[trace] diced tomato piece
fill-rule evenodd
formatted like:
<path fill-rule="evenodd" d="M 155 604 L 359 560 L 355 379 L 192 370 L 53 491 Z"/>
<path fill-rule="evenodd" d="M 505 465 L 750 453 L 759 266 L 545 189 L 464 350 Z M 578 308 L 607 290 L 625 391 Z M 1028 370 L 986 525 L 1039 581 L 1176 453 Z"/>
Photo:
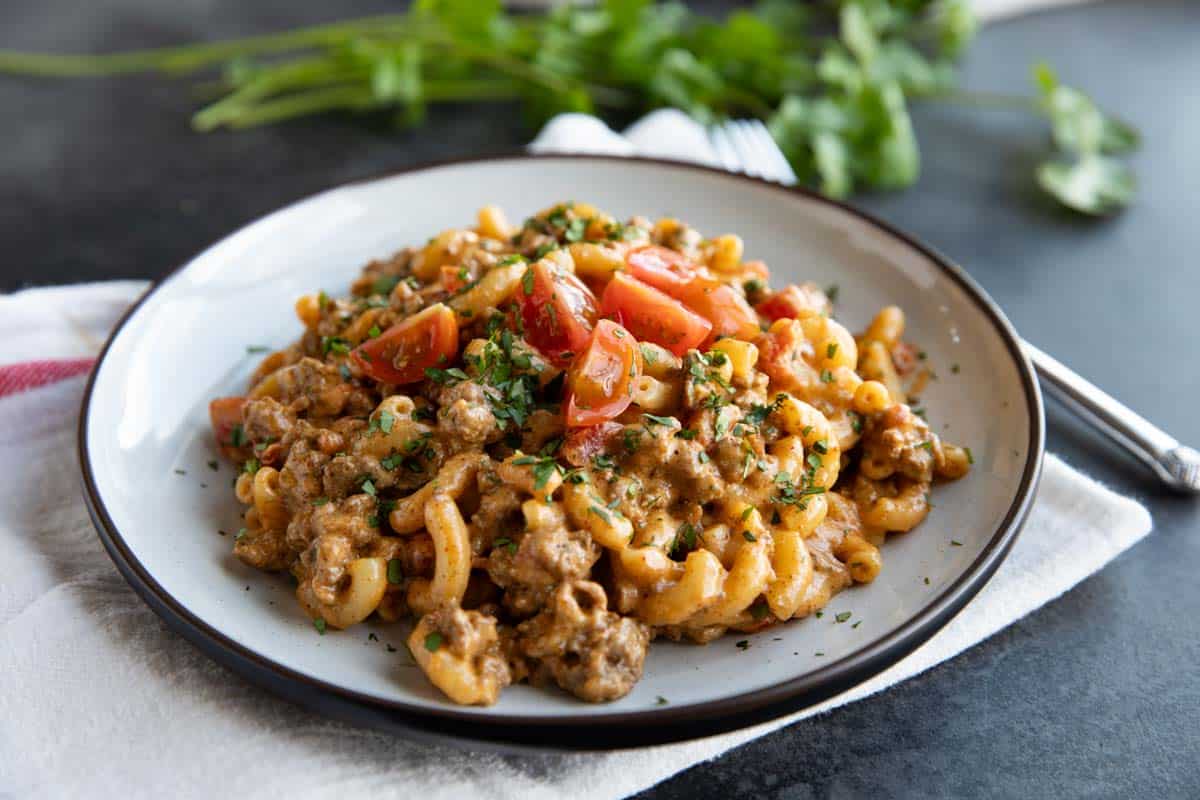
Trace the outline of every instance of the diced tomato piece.
<path fill-rule="evenodd" d="M 828 300 L 824 293 L 810 284 L 803 286 L 792 284 L 777 292 L 756 306 L 758 312 L 772 321 L 782 318 L 797 318 L 828 312 Z"/>
<path fill-rule="evenodd" d="M 566 423 L 568 427 L 583 427 L 597 425 L 622 413 L 632 402 L 634 385 L 642 372 L 642 362 L 639 348 L 634 336 L 614 321 L 602 319 L 598 322 L 586 347 L 571 365 L 567 378 Z"/>
<path fill-rule="evenodd" d="M 210 421 L 217 442 L 227 457 L 236 458 L 238 449 L 247 443 L 244 441 L 234 442 L 235 437 L 234 433 L 235 429 L 240 429 L 243 419 L 243 410 L 247 399 L 243 397 L 223 397 L 212 400 L 209 405 Z"/>
<path fill-rule="evenodd" d="M 443 287 L 449 292 L 454 293 L 459 291 L 469 282 L 470 278 L 469 274 L 465 268 L 457 265 L 444 265 L 440 267 L 441 283 Z"/>
<path fill-rule="evenodd" d="M 437 303 L 390 327 L 379 336 L 365 342 L 351 352 L 351 358 L 366 375 L 378 381 L 396 384 L 413 383 L 425 379 L 425 369 L 447 364 L 457 356 L 459 340 L 458 325 L 454 312 L 442 303 Z"/>
<path fill-rule="evenodd" d="M 596 425 L 568 430 L 558 454 L 573 466 L 580 467 L 588 465 L 591 459 L 605 451 L 613 440 L 623 432 L 625 426 L 611 421 L 606 421 Z"/>
<path fill-rule="evenodd" d="M 630 251 L 626 256 L 626 262 L 632 275 L 647 284 L 676 298 L 697 275 L 706 274 L 704 270 L 678 251 L 655 245 L 648 245 Z"/>
<path fill-rule="evenodd" d="M 916 369 L 919 358 L 919 351 L 915 346 L 907 342 L 899 341 L 892 347 L 891 356 L 897 372 L 902 378 L 910 374 Z"/>
<path fill-rule="evenodd" d="M 577 277 L 549 258 L 545 258 L 532 265 L 526 274 L 518 291 L 526 340 L 556 366 L 565 367 L 587 346 L 597 315 L 597 304 L 595 296 Z"/>
<path fill-rule="evenodd" d="M 769 376 L 772 387 L 791 392 L 801 391 L 805 387 L 799 376 L 810 371 L 805 360 L 805 354 L 812 358 L 813 352 L 812 345 L 806 341 L 801 323 L 792 319 L 772 325 L 769 331 L 762 334 L 754 341 L 760 354 L 756 366 Z"/>
<path fill-rule="evenodd" d="M 720 336 L 729 336 L 748 341 L 754 339 L 761 332 L 757 317 L 742 295 L 730 286 L 712 278 L 697 277 L 685 286 L 678 297 L 690 309 L 706 319 L 713 325 L 707 342 L 711 342 Z"/>
<path fill-rule="evenodd" d="M 709 321 L 688 309 L 683 304 L 660 291 L 634 278 L 618 273 L 612 279 L 603 293 L 600 315 L 613 318 L 631 332 L 640 341 L 648 341 L 661 346 L 682 357 L 689 349 L 697 347 L 707 338 L 713 327 Z"/>
<path fill-rule="evenodd" d="M 769 269 L 765 262 L 758 260 L 744 261 L 741 266 L 742 271 L 753 275 L 760 280 L 765 283 L 769 280 L 770 274 Z"/>

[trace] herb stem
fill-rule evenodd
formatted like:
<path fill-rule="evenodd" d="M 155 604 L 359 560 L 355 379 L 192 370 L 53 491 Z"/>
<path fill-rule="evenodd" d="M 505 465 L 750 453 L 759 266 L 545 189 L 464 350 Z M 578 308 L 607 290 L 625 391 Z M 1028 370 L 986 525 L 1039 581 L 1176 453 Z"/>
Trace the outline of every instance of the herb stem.
<path fill-rule="evenodd" d="M 0 50 L 0 72 L 48 77 L 102 76 L 145 71 L 160 71 L 177 74 L 190 72 L 218 64 L 240 56 L 255 54 L 280 53 L 336 43 L 361 35 L 377 35 L 389 29 L 406 29 L 411 21 L 406 15 L 378 15 L 276 33 L 217 42 L 148 49 L 100 55 L 53 54 Z"/>
<path fill-rule="evenodd" d="M 1031 97 L 984 91 L 972 91 L 948 89 L 924 95 L 920 99 L 936 101 L 977 108 L 1021 111 L 1041 115 L 1042 111 L 1036 99 Z"/>

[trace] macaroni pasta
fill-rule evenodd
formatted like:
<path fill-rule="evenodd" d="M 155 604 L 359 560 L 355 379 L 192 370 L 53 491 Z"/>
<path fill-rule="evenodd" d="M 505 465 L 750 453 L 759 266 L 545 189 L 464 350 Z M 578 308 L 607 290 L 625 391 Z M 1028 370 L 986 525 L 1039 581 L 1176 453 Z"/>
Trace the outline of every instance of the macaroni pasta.
<path fill-rule="evenodd" d="M 457 704 L 491 704 L 510 683 L 556 684 L 586 701 L 607 701 L 626 695 L 640 676 L 648 644 L 655 637 L 706 643 L 729 631 L 754 631 L 819 611 L 842 588 L 877 579 L 886 534 L 911 530 L 929 514 L 931 484 L 967 474 L 971 452 L 943 441 L 908 403 L 920 385 L 900 308 L 887 306 L 856 336 L 831 316 L 832 299 L 811 283 L 770 291 L 766 264 L 743 260 L 746 244 L 732 233 L 707 239 L 678 219 L 618 221 L 589 205 L 560 203 L 515 226 L 496 205 L 480 209 L 475 227 L 443 231 L 423 245 L 368 264 L 347 297 L 307 294 L 294 305 L 304 333 L 294 344 L 264 358 L 244 396 L 214 399 L 211 418 L 222 451 L 242 465 L 234 493 L 247 510 L 233 552 L 252 567 L 292 572 L 300 606 L 322 633 L 376 617 L 387 624 L 413 620 L 407 645 L 431 682 Z"/>

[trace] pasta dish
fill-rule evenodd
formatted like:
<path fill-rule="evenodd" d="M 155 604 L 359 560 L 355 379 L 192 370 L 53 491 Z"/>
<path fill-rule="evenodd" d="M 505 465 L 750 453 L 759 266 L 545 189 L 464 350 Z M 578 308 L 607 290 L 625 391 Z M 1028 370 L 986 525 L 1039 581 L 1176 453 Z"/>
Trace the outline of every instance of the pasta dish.
<path fill-rule="evenodd" d="M 884 307 L 856 337 L 832 317 L 834 294 L 809 283 L 771 290 L 764 262 L 745 259 L 738 235 L 705 236 L 675 218 L 617 220 L 588 204 L 564 202 L 513 226 L 496 206 L 482 208 L 474 227 L 443 231 L 423 245 L 368 264 L 343 298 L 310 293 L 294 306 L 305 331 L 294 344 L 264 357 L 245 396 L 216 398 L 209 409 L 221 451 L 241 466 L 234 493 L 247 508 L 233 553 L 251 567 L 293 575 L 299 604 L 321 634 L 375 617 L 387 623 L 414 622 L 407 646 L 430 681 L 455 703 L 490 705 L 510 683 L 555 684 L 585 701 L 610 701 L 626 695 L 640 677 L 648 645 L 656 636 L 705 644 L 731 630 L 747 633 L 818 612 L 841 589 L 874 580 L 882 567 L 880 547 L 888 533 L 910 531 L 929 513 L 931 484 L 967 474 L 971 452 L 940 440 L 914 399 L 931 375 L 919 351 L 903 339 L 905 320 L 900 308 Z"/>

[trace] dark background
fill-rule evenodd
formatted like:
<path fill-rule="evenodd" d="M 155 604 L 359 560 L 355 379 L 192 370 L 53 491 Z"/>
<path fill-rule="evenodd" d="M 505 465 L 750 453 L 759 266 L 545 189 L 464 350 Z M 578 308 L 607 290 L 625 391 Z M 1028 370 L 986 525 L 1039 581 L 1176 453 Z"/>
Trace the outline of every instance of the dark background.
<path fill-rule="evenodd" d="M 1157 528 L 1145 541 L 1060 599 L 957 658 L 882 694 L 767 736 L 679 775 L 643 795 L 656 798 L 718 797 L 1200 797 L 1200 535 L 1200 503 L 1164 492 L 1141 468 L 1050 404 L 1049 447 L 1067 460 L 1149 505 Z M 1197 357 L 1200 154 L 1200 3 L 1113 2 L 1038 14 L 986 27 L 964 64 L 964 84 L 975 89 L 1028 92 L 1030 64 L 1045 57 L 1062 76 L 1141 127 L 1145 147 L 1133 160 L 1142 182 L 1138 205 L 1112 221 L 1086 220 L 1052 208 L 1031 191 L 1030 171 L 1047 146 L 1043 126 L 1015 113 L 926 106 L 914 112 L 925 163 L 920 184 L 904 193 L 856 198 L 856 202 L 948 253 L 988 289 L 1025 336 L 1185 441 L 1200 445 L 1200 367 Z M 531 137 L 512 107 L 437 108 L 420 131 L 395 131 L 381 121 L 329 116 L 246 133 L 194 134 L 187 125 L 195 101 L 186 82 L 140 76 L 101 80 L 35 81 L 0 76 L 0 280 L 1 288 L 123 277 L 159 277 L 206 245 L 269 210 L 333 184 L 420 162 L 516 147 Z M 386 1 L 98 0 L 0 3 L 0 47 L 96 52 L 250 34 L 396 8 Z"/>

